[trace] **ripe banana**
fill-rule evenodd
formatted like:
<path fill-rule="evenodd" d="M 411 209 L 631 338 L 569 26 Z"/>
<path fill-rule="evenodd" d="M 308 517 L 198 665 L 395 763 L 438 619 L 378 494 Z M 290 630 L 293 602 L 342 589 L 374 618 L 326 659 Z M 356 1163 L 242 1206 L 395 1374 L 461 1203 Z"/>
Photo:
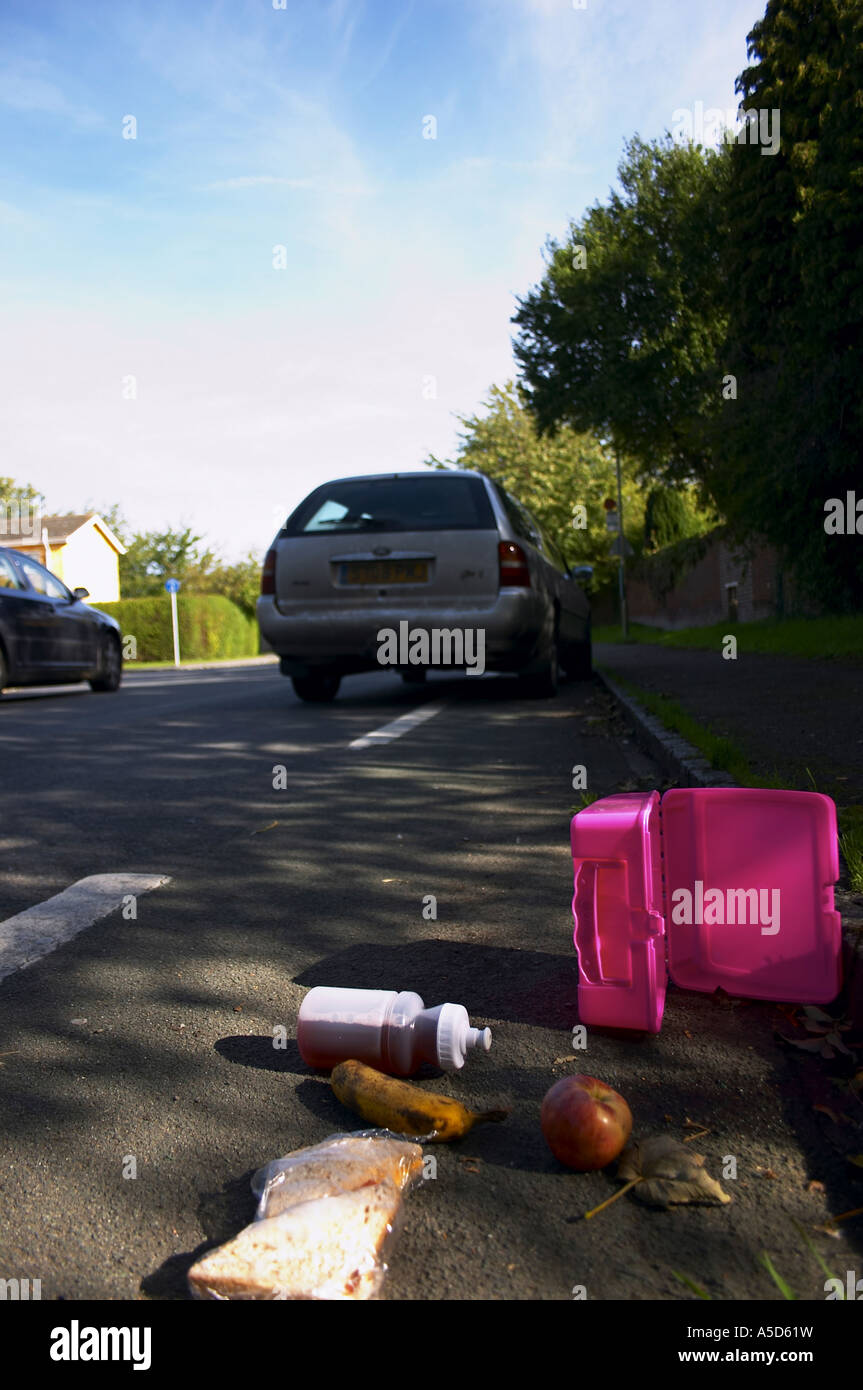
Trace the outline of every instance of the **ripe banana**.
<path fill-rule="evenodd" d="M 509 1114 L 509 1110 L 472 1111 L 456 1099 L 427 1091 L 416 1085 L 390 1077 L 356 1060 L 348 1060 L 335 1067 L 331 1076 L 331 1086 L 337 1098 L 347 1107 L 375 1126 L 437 1142 L 446 1142 L 463 1137 L 478 1123 L 489 1121 L 502 1121 Z"/>

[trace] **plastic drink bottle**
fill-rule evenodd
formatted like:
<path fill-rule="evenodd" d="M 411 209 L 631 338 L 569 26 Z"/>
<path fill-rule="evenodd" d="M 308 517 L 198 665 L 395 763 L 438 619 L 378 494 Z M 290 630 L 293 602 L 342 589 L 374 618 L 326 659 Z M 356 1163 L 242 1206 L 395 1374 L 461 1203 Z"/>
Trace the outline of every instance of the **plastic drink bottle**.
<path fill-rule="evenodd" d="M 491 1046 L 491 1030 L 473 1028 L 464 1007 L 450 1002 L 428 1010 L 418 993 L 315 987 L 305 997 L 299 1010 L 297 1041 L 302 1058 L 312 1067 L 329 1068 L 349 1059 L 359 1060 L 382 1071 L 401 1076 L 412 1075 L 424 1061 L 451 1071 L 462 1069 L 469 1050 L 480 1047 L 487 1052 Z"/>

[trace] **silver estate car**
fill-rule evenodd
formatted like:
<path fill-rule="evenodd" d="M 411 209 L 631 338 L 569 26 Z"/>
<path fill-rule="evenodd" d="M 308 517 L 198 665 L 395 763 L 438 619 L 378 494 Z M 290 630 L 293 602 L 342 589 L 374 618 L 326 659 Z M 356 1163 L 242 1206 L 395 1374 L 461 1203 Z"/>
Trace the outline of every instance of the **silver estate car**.
<path fill-rule="evenodd" d="M 592 574 L 589 565 L 572 572 L 530 512 L 491 478 L 475 471 L 429 470 L 343 478 L 317 487 L 288 518 L 265 557 L 257 614 L 263 638 L 280 658 L 281 674 L 291 677 L 297 696 L 308 701 L 332 701 L 344 675 L 390 666 L 409 682 L 423 681 L 428 669 L 485 670 L 519 673 L 526 693 L 551 696 L 557 691 L 560 670 L 577 678 L 591 673 L 590 603 L 578 583 Z M 481 644 L 482 667 L 475 656 Z"/>

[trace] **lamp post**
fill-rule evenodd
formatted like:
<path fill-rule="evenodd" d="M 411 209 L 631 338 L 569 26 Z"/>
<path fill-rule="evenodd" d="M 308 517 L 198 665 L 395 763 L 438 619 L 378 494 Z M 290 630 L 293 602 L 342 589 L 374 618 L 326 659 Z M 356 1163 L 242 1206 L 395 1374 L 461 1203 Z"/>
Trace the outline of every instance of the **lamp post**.
<path fill-rule="evenodd" d="M 611 543 L 611 554 L 617 554 L 619 562 L 618 575 L 620 620 L 623 640 L 628 640 L 628 623 L 625 584 L 625 564 L 626 544 L 623 527 L 622 485 L 620 454 L 616 443 L 613 439 L 609 441 L 614 446 L 617 493 L 617 502 L 612 498 L 607 498 L 604 503 L 607 515 L 607 526 L 610 531 L 617 531 L 617 539 Z"/>
<path fill-rule="evenodd" d="M 619 594 L 622 632 L 623 640 L 627 641 L 628 631 L 625 584 L 625 547 L 623 523 L 622 488 L 620 460 L 619 450 L 615 442 L 615 455 L 619 525 L 618 545 L 619 549 Z"/>

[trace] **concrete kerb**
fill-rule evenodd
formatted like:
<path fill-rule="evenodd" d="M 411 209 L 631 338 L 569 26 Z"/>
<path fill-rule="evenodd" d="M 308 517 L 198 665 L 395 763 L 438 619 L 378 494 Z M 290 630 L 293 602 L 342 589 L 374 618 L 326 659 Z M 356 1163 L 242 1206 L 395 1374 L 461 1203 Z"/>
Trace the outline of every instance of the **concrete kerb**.
<path fill-rule="evenodd" d="M 670 731 L 635 699 L 627 693 L 605 672 L 597 669 L 596 674 L 617 703 L 630 726 L 638 743 L 658 764 L 668 776 L 682 786 L 703 787 L 733 787 L 738 785 L 728 774 L 711 766 L 698 750 L 677 734 Z M 855 1027 L 863 1029 L 863 929 L 854 912 L 853 895 L 836 890 L 836 906 L 843 918 L 843 978 L 847 1012 Z"/>
<path fill-rule="evenodd" d="M 627 693 L 605 672 L 598 670 L 596 674 L 617 702 L 631 727 L 638 743 L 660 766 L 667 774 L 681 785 L 694 787 L 721 786 L 732 787 L 737 785 L 728 773 L 713 768 L 698 750 L 679 735 L 668 730 L 658 719 L 643 708 L 640 703 Z"/>

